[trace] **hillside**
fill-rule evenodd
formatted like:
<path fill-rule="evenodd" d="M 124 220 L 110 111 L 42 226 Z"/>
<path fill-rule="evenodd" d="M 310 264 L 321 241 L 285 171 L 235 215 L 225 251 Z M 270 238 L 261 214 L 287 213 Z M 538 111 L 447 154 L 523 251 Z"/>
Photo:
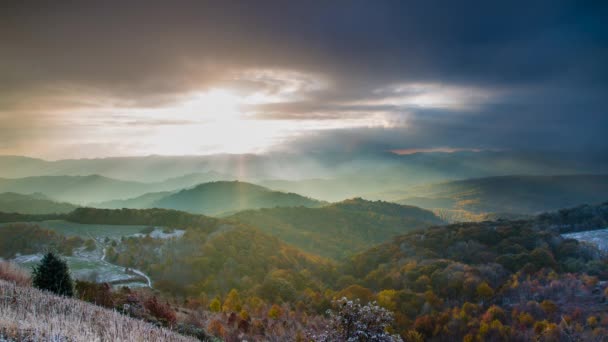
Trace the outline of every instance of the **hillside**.
<path fill-rule="evenodd" d="M 539 228 L 534 220 L 455 224 L 404 234 L 353 257 L 340 268 L 344 279 L 349 279 L 358 285 L 343 284 L 340 293 L 346 293 L 352 298 L 375 299 L 396 313 L 396 328 L 405 337 L 414 331 L 421 336 L 418 340 L 441 341 L 519 341 L 590 340 L 599 333 L 605 334 L 605 325 L 587 324 L 606 318 L 608 290 L 605 283 L 597 280 L 608 280 L 608 264 L 596 248 Z"/>
<path fill-rule="evenodd" d="M 76 341 L 80 342 L 97 341 L 196 341 L 196 339 L 180 335 L 163 328 L 159 328 L 149 323 L 122 315 L 115 311 L 74 299 L 56 296 L 30 287 L 21 287 L 0 279 L 0 341 Z"/>
<path fill-rule="evenodd" d="M 129 208 L 134 209 L 139 209 L 150 208 L 154 207 L 156 202 L 173 193 L 174 192 L 161 192 L 147 193 L 143 195 L 132 198 L 121 200 L 114 200 L 96 203 L 92 203 L 91 206 L 98 208 L 113 209 Z"/>
<path fill-rule="evenodd" d="M 293 301 L 297 294 L 307 288 L 319 289 L 322 280 L 332 276 L 332 264 L 322 258 L 310 255 L 286 244 L 277 238 L 268 235 L 254 228 L 228 224 L 223 224 L 214 229 L 188 228 L 182 237 L 175 240 L 164 240 L 132 237 L 122 239 L 117 246 L 109 248 L 107 254 L 108 260 L 117 264 L 141 269 L 153 279 L 156 288 L 168 293 L 198 297 L 202 292 L 207 296 L 224 295 L 233 288 L 249 296 L 257 296 L 271 302 Z"/>
<path fill-rule="evenodd" d="M 33 215 L 46 214 L 57 214 L 70 212 L 76 208 L 73 204 L 58 202 L 51 200 L 40 194 L 36 194 L 26 195 L 8 192 L 9 193 L 0 193 L 0 212 L 11 213 L 29 214 Z"/>
<path fill-rule="evenodd" d="M 254 226 L 308 252 L 336 259 L 342 258 L 387 240 L 396 235 L 402 234 L 409 231 L 443 223 L 444 222 L 431 212 L 419 208 L 378 201 L 374 202 L 366 201 L 358 198 L 333 204 L 320 208 L 306 208 L 302 207 L 250 210 L 237 213 L 228 218 Z"/>
<path fill-rule="evenodd" d="M 509 176 L 482 178 L 448 182 L 415 187 L 403 192 L 400 199 L 396 200 L 397 203 L 421 206 L 425 208 L 438 208 L 458 210 L 465 210 L 475 214 L 490 213 L 534 214 L 578 205 L 582 203 L 599 203 L 607 200 L 608 188 L 608 175 L 570 175 L 568 176 Z M 392 197 L 398 197 L 393 192 Z"/>
<path fill-rule="evenodd" d="M 275 191 L 253 184 L 235 181 L 233 182 L 214 182 L 202 184 L 190 189 L 186 189 L 164 197 L 151 204 L 152 207 L 180 210 L 195 213 L 210 215 L 215 215 L 247 209 L 282 207 L 294 207 L 298 206 L 311 207 L 317 207 L 322 205 L 322 202 L 292 193 L 286 193 Z"/>

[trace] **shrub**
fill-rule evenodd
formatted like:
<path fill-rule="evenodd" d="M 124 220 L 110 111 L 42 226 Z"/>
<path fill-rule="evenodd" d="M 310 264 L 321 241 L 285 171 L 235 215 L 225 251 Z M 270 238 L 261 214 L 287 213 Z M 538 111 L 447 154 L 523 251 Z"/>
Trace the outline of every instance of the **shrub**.
<path fill-rule="evenodd" d="M 0 279 L 2 279 L 14 283 L 19 286 L 27 286 L 31 285 L 31 278 L 29 273 L 14 263 L 5 261 L 0 261 Z"/>
<path fill-rule="evenodd" d="M 379 306 L 378 307 L 374 301 L 366 305 L 361 305 L 359 300 L 349 300 L 344 297 L 333 302 L 335 312 L 328 310 L 329 322 L 324 332 L 312 338 L 318 342 L 341 341 L 371 341 L 386 342 L 403 341 L 398 335 L 391 335 L 387 331 L 393 320 L 393 316 L 391 312 Z"/>
<path fill-rule="evenodd" d="M 154 296 L 147 300 L 144 304 L 144 306 L 149 313 L 161 322 L 167 325 L 174 325 L 176 322 L 176 313 L 168 304 L 159 302 L 157 298 Z"/>

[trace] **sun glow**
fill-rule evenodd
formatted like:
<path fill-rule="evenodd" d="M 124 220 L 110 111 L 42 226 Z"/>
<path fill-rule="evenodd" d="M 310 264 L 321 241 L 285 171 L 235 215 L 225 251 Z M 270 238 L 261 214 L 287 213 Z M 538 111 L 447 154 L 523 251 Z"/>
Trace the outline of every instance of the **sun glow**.
<path fill-rule="evenodd" d="M 175 111 L 178 116 L 183 116 L 187 119 L 203 119 L 208 121 L 229 122 L 239 120 L 242 114 L 239 108 L 242 105 L 243 99 L 226 90 L 220 89 L 215 89 L 207 92 L 196 94 L 183 103 L 174 108 L 168 109 Z"/>

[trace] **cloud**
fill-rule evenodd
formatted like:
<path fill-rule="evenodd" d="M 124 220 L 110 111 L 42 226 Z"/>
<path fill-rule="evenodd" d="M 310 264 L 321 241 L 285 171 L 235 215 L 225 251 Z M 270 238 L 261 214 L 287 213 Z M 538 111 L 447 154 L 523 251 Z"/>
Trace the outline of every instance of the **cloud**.
<path fill-rule="evenodd" d="M 130 138 L 137 139 L 159 127 L 191 124 L 192 118 L 157 114 L 147 118 L 145 113 L 178 107 L 189 96 L 215 89 L 230 89 L 245 100 L 241 107 L 250 121 L 290 121 L 295 126 L 307 123 L 306 131 L 294 129 L 286 133 L 307 141 L 324 142 L 329 148 L 341 143 L 380 148 L 608 148 L 600 128 L 606 127 L 608 80 L 608 28 L 604 23 L 608 7 L 601 2 L 512 1 L 500 3 L 484 1 L 445 2 L 433 1 L 312 1 L 300 2 L 266 1 L 262 3 L 185 1 L 167 2 L 160 1 L 36 3 L 16 0 L 0 13 L 2 50 L 0 54 L 0 114 L 3 151 L 27 151 L 28 141 L 56 141 L 58 146 L 82 136 L 93 136 L 105 147 L 102 132 L 112 131 L 114 119 Z M 337 134 L 334 142 L 323 137 L 330 132 Z M 334 131 L 341 121 L 346 129 Z"/>

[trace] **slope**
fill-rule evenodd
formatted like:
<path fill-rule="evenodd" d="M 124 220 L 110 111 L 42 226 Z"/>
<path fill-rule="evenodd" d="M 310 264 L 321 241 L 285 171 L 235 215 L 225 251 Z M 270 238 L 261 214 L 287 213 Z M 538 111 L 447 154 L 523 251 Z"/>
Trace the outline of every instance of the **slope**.
<path fill-rule="evenodd" d="M 402 204 L 416 205 L 427 208 L 438 208 L 464 210 L 474 213 L 500 213 L 533 214 L 577 205 L 583 203 L 597 203 L 606 200 L 608 191 L 608 175 L 568 175 L 564 176 L 509 176 L 482 178 L 448 182 L 416 187 L 404 192 L 401 199 L 395 201 Z"/>
<path fill-rule="evenodd" d="M 29 287 L 20 287 L 0 279 L 0 341 L 39 341 L 99 341 L 195 341 L 195 339 L 177 334 L 168 330 L 157 327 L 149 323 L 122 315 L 116 311 L 107 309 L 78 300 L 57 296 Z"/>
<path fill-rule="evenodd" d="M 66 213 L 76 209 L 76 206 L 68 203 L 62 203 L 51 200 L 40 194 L 36 194 L 26 195 L 8 192 L 6 193 L 0 193 L 0 212 L 11 213 L 30 214 L 34 215 L 45 214 Z"/>
<path fill-rule="evenodd" d="M 419 208 L 378 201 L 372 202 L 357 198 L 319 208 L 278 208 L 243 211 L 228 217 L 233 220 L 254 226 L 308 252 L 331 258 L 338 259 L 387 240 L 394 236 L 412 230 L 443 223 L 440 219 L 431 212 Z"/>
<path fill-rule="evenodd" d="M 161 208 L 173 209 L 202 214 L 213 215 L 247 209 L 278 207 L 292 207 L 296 206 L 315 207 L 322 206 L 322 202 L 292 193 L 286 193 L 275 191 L 256 185 L 243 182 L 234 181 L 232 182 L 214 182 L 201 184 L 191 189 L 186 189 L 170 195 L 154 202 L 151 206 Z"/>

